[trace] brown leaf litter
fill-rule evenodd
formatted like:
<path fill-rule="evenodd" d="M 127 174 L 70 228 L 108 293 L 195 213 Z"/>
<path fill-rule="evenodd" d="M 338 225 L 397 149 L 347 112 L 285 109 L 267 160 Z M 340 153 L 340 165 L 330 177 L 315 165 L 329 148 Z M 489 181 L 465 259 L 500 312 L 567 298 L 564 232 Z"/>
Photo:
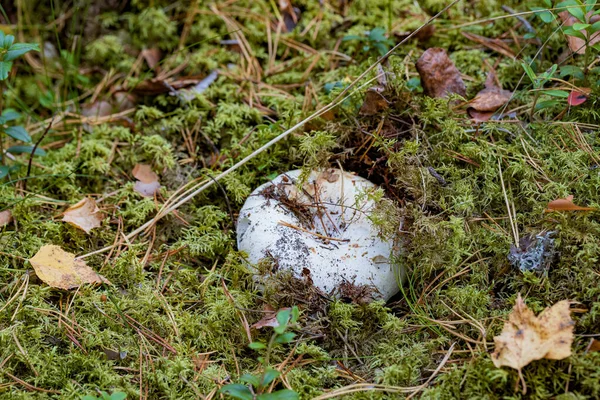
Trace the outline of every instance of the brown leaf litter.
<path fill-rule="evenodd" d="M 13 219 L 12 214 L 10 210 L 5 210 L 0 212 L 0 227 L 3 227 L 9 224 L 12 220 Z"/>
<path fill-rule="evenodd" d="M 132 174 L 137 180 L 133 189 L 140 194 L 145 197 L 151 197 L 160 190 L 161 185 L 158 180 L 158 175 L 152 171 L 151 166 L 146 164 L 136 164 L 132 172 Z"/>
<path fill-rule="evenodd" d="M 533 361 L 542 359 L 561 360 L 571 355 L 571 347 L 574 337 L 574 322 L 571 318 L 570 302 L 566 300 L 561 301 L 546 309 L 537 317 L 527 306 L 519 294 L 509 318 L 505 323 L 502 333 L 494 338 L 495 350 L 491 357 L 494 364 L 497 368 L 507 366 L 518 370 L 523 386 L 523 393 L 526 393 L 526 386 L 521 373 L 521 369 Z"/>
<path fill-rule="evenodd" d="M 485 83 L 485 88 L 478 93 L 474 99 L 469 102 L 467 111 L 471 117 L 478 122 L 484 122 L 489 120 L 499 108 L 505 105 L 511 98 L 513 93 L 510 91 L 502 89 L 497 80 L 494 72 L 490 72 Z"/>
<path fill-rule="evenodd" d="M 457 94 L 463 97 L 466 97 L 466 88 L 461 76 L 460 72 L 448 56 L 446 50 L 439 48 L 428 48 L 422 55 L 416 63 L 416 67 L 421 78 L 421 83 L 426 95 L 437 98 L 441 98 L 446 97 L 451 94 Z"/>
<path fill-rule="evenodd" d="M 600 42 L 600 32 L 595 32 L 590 36 L 588 45 L 583 39 L 571 35 L 567 35 L 568 46 L 573 53 L 580 54 L 585 54 L 587 46 L 592 46 Z M 563 27 L 571 27 L 573 24 L 581 22 L 567 11 L 563 11 L 558 13 L 559 18 L 563 21 Z M 594 11 L 592 11 L 586 14 L 586 18 L 590 24 L 594 24 L 595 22 L 600 21 L 600 15 L 593 15 Z M 586 30 L 581 30 L 582 34 L 587 38 L 588 34 Z"/>
<path fill-rule="evenodd" d="M 62 221 L 66 222 L 84 231 L 89 234 L 91 230 L 101 226 L 104 216 L 100 211 L 94 199 L 88 198 L 86 197 L 66 210 L 63 215 Z"/>

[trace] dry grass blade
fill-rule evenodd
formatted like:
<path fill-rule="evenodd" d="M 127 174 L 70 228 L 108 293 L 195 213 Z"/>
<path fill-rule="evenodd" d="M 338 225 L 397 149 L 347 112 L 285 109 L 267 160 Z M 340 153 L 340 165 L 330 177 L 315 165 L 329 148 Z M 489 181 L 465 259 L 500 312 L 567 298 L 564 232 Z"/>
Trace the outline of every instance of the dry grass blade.
<path fill-rule="evenodd" d="M 461 0 L 454 0 L 437 14 L 432 17 L 391 49 L 387 53 L 368 68 L 351 83 L 331 102 L 326 106 L 316 111 L 312 114 L 285 131 L 238 162 L 228 169 L 222 172 L 212 180 L 206 181 L 198 187 L 194 187 L 188 190 L 186 195 L 182 194 L 180 200 L 171 206 L 158 214 L 151 220 L 147 222 L 127 235 L 126 238 L 130 239 L 143 232 L 163 217 L 186 203 L 197 195 L 210 187 L 218 181 L 235 171 L 266 150 L 287 137 L 291 134 L 311 121 L 325 114 L 339 105 L 348 97 L 351 95 L 351 90 L 357 87 L 358 83 L 379 65 L 383 61 L 425 27 L 427 26 Z M 102 253 L 110 250 L 115 245 L 113 245 L 79 256 L 79 259 Z M 376 77 L 358 87 L 359 90 L 378 78 Z M 217 14 L 219 10 L 214 10 Z"/>

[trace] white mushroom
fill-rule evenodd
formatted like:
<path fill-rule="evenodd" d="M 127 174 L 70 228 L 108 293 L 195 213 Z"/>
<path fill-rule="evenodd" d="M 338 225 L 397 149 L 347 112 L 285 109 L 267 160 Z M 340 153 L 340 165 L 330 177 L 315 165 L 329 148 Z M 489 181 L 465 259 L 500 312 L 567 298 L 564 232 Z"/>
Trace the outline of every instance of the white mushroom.
<path fill-rule="evenodd" d="M 249 262 L 255 266 L 262 258 L 270 257 L 280 269 L 291 270 L 296 277 L 306 276 L 307 270 L 314 285 L 327 293 L 339 293 L 340 285 L 349 283 L 358 286 L 366 285 L 373 289 L 373 297 L 387 300 L 397 292 L 403 272 L 390 262 L 394 249 L 394 243 L 379 238 L 378 231 L 369 218 L 376 203 L 365 194 L 376 189 L 376 185 L 365 179 L 337 169 L 330 169 L 320 172 L 312 171 L 302 188 L 298 188 L 298 180 L 301 174 L 300 170 L 290 171 L 255 189 L 245 203 L 240 212 L 237 228 L 238 249 L 247 252 Z"/>

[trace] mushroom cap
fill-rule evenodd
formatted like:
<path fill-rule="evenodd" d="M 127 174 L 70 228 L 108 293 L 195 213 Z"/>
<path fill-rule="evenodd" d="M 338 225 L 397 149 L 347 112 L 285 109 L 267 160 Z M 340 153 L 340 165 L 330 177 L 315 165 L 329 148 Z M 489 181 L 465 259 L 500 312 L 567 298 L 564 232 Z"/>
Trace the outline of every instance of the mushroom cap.
<path fill-rule="evenodd" d="M 237 226 L 237 241 L 239 250 L 247 252 L 249 263 L 255 265 L 262 259 L 269 257 L 274 260 L 279 269 L 291 270 L 296 277 L 306 276 L 307 270 L 314 285 L 327 293 L 339 293 L 340 285 L 351 283 L 357 286 L 368 286 L 373 289 L 372 298 L 387 300 L 398 292 L 403 272 L 389 261 L 395 250 L 394 242 L 383 240 L 369 218 L 376 203 L 366 194 L 378 187 L 364 178 L 336 169 L 328 169 L 323 171 L 312 171 L 302 188 L 297 185 L 302 170 L 293 170 L 279 176 L 254 190 L 241 209 Z"/>

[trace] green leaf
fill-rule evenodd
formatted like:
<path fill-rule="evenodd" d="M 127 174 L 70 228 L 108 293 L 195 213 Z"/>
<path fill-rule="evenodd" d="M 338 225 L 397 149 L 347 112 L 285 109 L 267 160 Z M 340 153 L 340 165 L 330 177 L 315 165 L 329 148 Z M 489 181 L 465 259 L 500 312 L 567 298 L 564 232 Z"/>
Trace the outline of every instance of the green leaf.
<path fill-rule="evenodd" d="M 13 126 L 5 129 L 4 132 L 8 135 L 17 140 L 23 141 L 24 142 L 31 142 L 31 138 L 23 126 Z"/>
<path fill-rule="evenodd" d="M 289 343 L 293 340 L 296 335 L 295 333 L 291 332 L 286 332 L 279 335 L 277 336 L 275 340 L 276 343 L 283 344 Z"/>
<path fill-rule="evenodd" d="M 240 384 L 228 384 L 220 389 L 219 393 L 226 394 L 237 399 L 246 400 L 253 400 L 253 395 L 247 386 Z"/>
<path fill-rule="evenodd" d="M 241 376 L 240 379 L 241 382 L 249 384 L 255 387 L 256 388 L 260 386 L 260 379 L 257 377 L 251 374 L 246 373 Z"/>
<path fill-rule="evenodd" d="M 249 344 L 248 347 L 254 350 L 266 349 L 266 345 L 260 342 L 253 342 Z"/>
<path fill-rule="evenodd" d="M 585 2 L 586 8 L 585 6 L 586 13 L 588 13 L 594 9 L 597 2 L 597 0 L 586 0 Z"/>
<path fill-rule="evenodd" d="M 600 21 L 597 21 L 591 25 L 590 31 L 592 34 L 598 32 L 600 29 Z"/>
<path fill-rule="evenodd" d="M 347 35 L 342 38 L 342 41 L 358 40 L 361 41 L 367 40 L 367 38 L 361 36 L 353 35 Z"/>
<path fill-rule="evenodd" d="M 278 391 L 270 393 L 264 393 L 257 396 L 257 400 L 298 400 L 299 396 L 296 392 L 288 389 L 283 389 Z"/>
<path fill-rule="evenodd" d="M 572 27 L 566 27 L 568 28 L 564 28 L 563 32 L 565 35 L 572 36 L 579 38 L 585 41 L 586 39 L 585 35 L 580 31 L 576 30 Z"/>
<path fill-rule="evenodd" d="M 536 104 L 536 110 L 541 110 L 547 108 L 548 108 L 561 104 L 560 101 L 556 100 L 550 100 L 546 101 L 543 101 Z"/>
<path fill-rule="evenodd" d="M 5 109 L 0 116 L 0 124 L 3 124 L 10 121 L 17 119 L 21 116 L 20 115 L 19 113 L 12 109 Z"/>
<path fill-rule="evenodd" d="M 7 153 L 8 152 L 15 154 L 20 154 L 25 153 L 30 155 L 33 150 L 33 146 L 18 145 L 16 146 L 12 146 L 7 149 Z M 47 154 L 44 150 L 40 148 L 36 148 L 35 151 L 34 155 L 37 156 L 44 156 Z"/>
<path fill-rule="evenodd" d="M 127 394 L 123 392 L 113 392 L 110 397 L 111 400 L 125 400 L 127 396 Z"/>
<path fill-rule="evenodd" d="M 585 23 L 574 23 L 572 26 L 573 29 L 579 31 L 585 30 L 586 29 L 592 25 Z"/>
<path fill-rule="evenodd" d="M 298 321 L 299 317 L 299 309 L 297 306 L 293 306 L 292 309 L 291 323 L 295 324 Z"/>
<path fill-rule="evenodd" d="M 279 325 L 276 327 L 274 327 L 274 331 L 279 334 L 283 333 L 286 330 L 289 319 L 291 314 L 291 310 L 289 309 L 285 309 L 279 311 L 276 316 Z"/>
<path fill-rule="evenodd" d="M 554 14 L 548 10 L 540 7 L 530 7 L 530 10 L 535 12 L 535 15 L 541 19 L 544 23 L 549 23 L 553 22 L 556 18 Z"/>
<path fill-rule="evenodd" d="M 521 64 L 526 73 L 530 79 L 533 84 L 534 82 L 535 84 L 537 77 L 531 68 L 530 65 L 524 62 L 521 63 Z"/>
<path fill-rule="evenodd" d="M 582 2 L 578 0 L 565 0 L 558 4 L 557 7 L 558 11 L 566 10 L 567 11 L 581 22 L 584 23 L 586 22 L 585 9 Z"/>
<path fill-rule="evenodd" d="M 567 91 L 561 90 L 546 90 L 542 93 L 555 97 L 564 98 L 568 98 L 569 94 Z"/>
<path fill-rule="evenodd" d="M 583 70 L 579 67 L 568 65 L 561 67 L 559 77 L 563 78 L 567 76 L 571 76 L 577 79 L 583 80 L 584 79 L 584 75 Z"/>
<path fill-rule="evenodd" d="M 384 29 L 380 27 L 376 27 L 369 32 L 369 40 L 377 42 L 385 42 L 388 40 L 385 36 L 385 29 Z"/>
<path fill-rule="evenodd" d="M 31 43 L 18 43 L 11 46 L 8 51 L 4 56 L 4 61 L 11 61 L 30 51 L 39 51 L 39 45 Z"/>
<path fill-rule="evenodd" d="M 1 179 L 8 175 L 8 174 L 10 170 L 8 166 L 0 166 L 0 179 Z"/>
<path fill-rule="evenodd" d="M 4 37 L 3 44 L 3 48 L 5 49 L 9 49 L 13 44 L 15 39 L 13 35 L 7 35 Z"/>
<path fill-rule="evenodd" d="M 7 79 L 9 73 L 12 66 L 12 62 L 8 61 L 0 61 L 0 81 Z"/>
<path fill-rule="evenodd" d="M 268 368 L 265 372 L 262 378 L 261 387 L 265 387 L 275 380 L 275 379 L 281 375 L 282 374 L 278 371 L 274 369 L 270 368 Z"/>
<path fill-rule="evenodd" d="M 82 397 L 81 396 L 81 400 L 97 400 L 98 398 L 94 396 L 90 395 L 86 395 Z"/>

